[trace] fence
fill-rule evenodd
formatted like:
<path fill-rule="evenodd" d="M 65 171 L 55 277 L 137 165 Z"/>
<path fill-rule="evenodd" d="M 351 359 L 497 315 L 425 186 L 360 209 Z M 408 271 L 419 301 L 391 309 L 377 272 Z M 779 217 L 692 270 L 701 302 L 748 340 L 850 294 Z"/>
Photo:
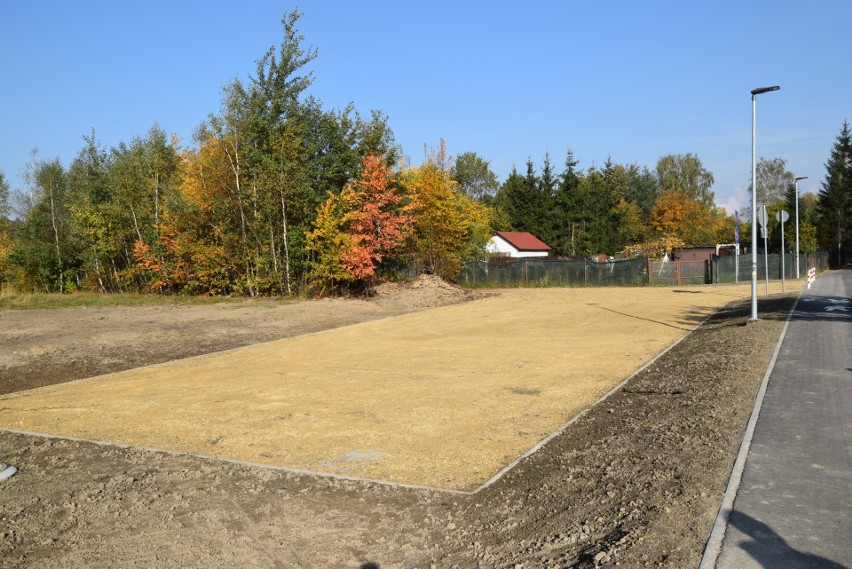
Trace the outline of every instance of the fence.
<path fill-rule="evenodd" d="M 717 283 L 723 282 L 750 281 L 751 277 L 752 263 L 751 254 L 735 256 L 712 256 L 712 282 Z M 765 280 L 768 272 L 769 280 L 780 280 L 782 276 L 782 266 L 781 255 L 777 254 L 765 256 L 759 253 L 757 257 L 757 280 Z M 804 279 L 809 268 L 814 267 L 819 273 L 828 270 L 828 254 L 824 252 L 816 253 L 800 254 L 799 276 Z M 783 266 L 785 279 L 796 279 L 795 255 L 787 252 L 784 256 Z"/>
<path fill-rule="evenodd" d="M 504 287 L 525 286 L 564 286 L 568 287 L 678 285 L 730 282 L 751 280 L 751 256 L 739 256 L 739 276 L 736 267 L 737 256 L 718 257 L 714 255 L 710 261 L 672 261 L 668 262 L 652 261 L 646 258 L 598 262 L 590 259 L 572 260 L 531 258 L 497 262 L 469 261 L 460 274 L 459 283 L 468 286 Z M 826 253 L 801 255 L 800 262 L 800 273 L 803 279 L 809 267 L 816 267 L 819 273 L 828 269 L 828 257 Z M 781 279 L 781 264 L 780 255 L 768 255 L 769 279 Z M 785 256 L 785 278 L 795 278 L 795 269 L 793 256 L 789 254 Z M 758 279 L 763 280 L 766 274 L 763 255 L 759 255 Z"/>

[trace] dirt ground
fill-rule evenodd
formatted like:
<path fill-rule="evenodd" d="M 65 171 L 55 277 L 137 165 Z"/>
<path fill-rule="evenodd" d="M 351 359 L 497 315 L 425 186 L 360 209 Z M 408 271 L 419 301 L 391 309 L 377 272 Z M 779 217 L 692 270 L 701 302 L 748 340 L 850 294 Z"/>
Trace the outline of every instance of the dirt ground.
<path fill-rule="evenodd" d="M 743 428 L 793 297 L 761 298 L 761 322 L 746 327 L 747 302 L 726 309 L 493 485 L 471 496 L 320 477 L 189 456 L 0 432 L 0 460 L 17 465 L 22 472 L 0 484 L 0 567 L 140 567 L 154 565 L 193 567 L 489 567 L 696 566 L 724 489 Z M 172 308 L 75 309 L 39 312 L 0 312 L 0 389 L 6 393 L 93 375 L 455 303 L 479 296 L 441 283 L 422 281 L 415 286 L 386 288 L 370 301 L 323 301 L 284 305 L 269 303 Z"/>

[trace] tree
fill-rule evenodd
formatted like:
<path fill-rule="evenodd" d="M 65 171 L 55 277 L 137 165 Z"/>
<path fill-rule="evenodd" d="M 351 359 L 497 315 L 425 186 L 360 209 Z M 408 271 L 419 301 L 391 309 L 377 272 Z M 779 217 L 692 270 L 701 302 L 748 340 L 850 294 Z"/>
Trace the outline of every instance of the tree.
<path fill-rule="evenodd" d="M 458 191 L 447 167 L 443 139 L 438 151 L 427 155 L 422 166 L 408 168 L 401 175 L 402 184 L 411 200 L 411 213 L 414 236 L 413 254 L 416 265 L 447 280 L 455 281 L 467 260 L 484 256 L 485 245 L 491 234 L 488 208 Z"/>
<path fill-rule="evenodd" d="M 549 154 L 545 153 L 541 174 L 537 178 L 537 194 L 539 199 L 537 216 L 532 226 L 534 235 L 546 243 L 553 243 L 556 238 L 556 228 L 558 224 L 558 217 L 554 206 L 558 181 L 557 177 L 554 173 Z"/>
<path fill-rule="evenodd" d="M 582 196 L 580 190 L 582 175 L 576 169 L 578 162 L 574 157 L 573 151 L 569 150 L 566 155 L 565 166 L 556 189 L 554 200 L 556 213 L 555 240 L 551 245 L 557 255 L 577 256 L 577 247 L 581 221 L 580 213 L 583 209 Z"/>
<path fill-rule="evenodd" d="M 643 241 L 645 237 L 646 226 L 642 218 L 642 209 L 635 203 L 622 198 L 614 208 L 613 213 L 616 230 L 616 234 L 619 250 L 627 245 L 637 243 Z"/>
<path fill-rule="evenodd" d="M 513 231 L 520 231 L 529 232 L 546 242 L 554 238 L 553 229 L 555 224 L 553 204 L 557 182 L 553 174 L 549 159 L 546 157 L 542 177 L 537 174 L 532 160 L 528 158 L 526 164 L 526 176 L 521 176 L 514 167 L 509 176 L 500 189 L 496 202 L 506 213 Z"/>
<path fill-rule="evenodd" d="M 91 135 L 83 137 L 85 144 L 71 164 L 68 175 L 69 209 L 72 233 L 77 243 L 76 254 L 80 257 L 79 277 L 82 288 L 95 288 L 103 293 L 117 290 L 119 285 L 116 276 L 116 260 L 121 254 L 121 241 L 114 238 L 120 233 L 116 225 L 111 204 L 112 190 L 109 184 L 109 173 L 110 163 L 108 154 L 98 143 L 93 130 Z"/>
<path fill-rule="evenodd" d="M 655 175 L 649 171 L 647 167 L 640 167 L 636 164 L 631 164 L 627 169 L 627 181 L 624 196 L 627 201 L 638 206 L 642 213 L 643 220 L 646 220 L 653 208 L 656 200 L 659 189 L 658 181 Z"/>
<path fill-rule="evenodd" d="M 67 270 L 73 263 L 72 247 L 68 237 L 68 217 L 66 205 L 67 191 L 67 174 L 57 158 L 47 161 L 38 160 L 34 154 L 33 159 L 28 165 L 25 178 L 29 191 L 27 195 L 32 202 L 25 212 L 25 217 L 17 233 L 17 238 L 9 255 L 9 261 L 16 274 L 17 284 L 24 289 L 65 292 L 72 282 L 66 282 Z"/>
<path fill-rule="evenodd" d="M 790 186 L 794 184 L 794 174 L 786 170 L 786 160 L 780 158 L 766 159 L 761 157 L 755 166 L 757 186 L 757 200 L 758 204 L 773 205 L 782 200 L 784 200 Z M 749 191 L 751 191 L 751 184 L 749 184 Z"/>
<path fill-rule="evenodd" d="M 108 180 L 110 187 L 110 201 L 98 210 L 105 212 L 103 219 L 94 219 L 98 231 L 104 233 L 104 246 L 118 254 L 119 258 L 114 260 L 114 272 L 123 281 L 122 285 L 137 288 L 149 286 L 141 272 L 134 270 L 138 263 L 139 243 L 146 245 L 164 262 L 163 229 L 167 217 L 166 211 L 172 201 L 178 198 L 178 189 L 181 182 L 181 158 L 177 140 L 168 136 L 158 125 L 153 125 L 145 137 L 134 137 L 128 145 L 123 142 L 110 150 Z"/>
<path fill-rule="evenodd" d="M 618 186 L 612 182 L 612 165 L 609 160 L 604 171 L 592 167 L 586 173 L 580 185 L 581 209 L 578 213 L 581 226 L 581 230 L 578 236 L 578 253 L 586 256 L 603 253 L 614 254 L 619 249 L 616 236 L 616 227 L 613 212 L 621 197 L 616 190 Z"/>
<path fill-rule="evenodd" d="M 331 194 L 319 209 L 313 231 L 308 234 L 308 248 L 316 254 L 312 267 L 313 276 L 321 293 L 335 288 L 335 281 L 362 284 L 369 287 L 397 269 L 410 233 L 410 217 L 402 204 L 404 197 L 394 182 L 392 170 L 378 157 L 369 155 L 364 161 L 364 169 L 362 175 L 344 188 L 339 194 Z"/>
<path fill-rule="evenodd" d="M 724 235 L 726 228 L 725 217 L 722 212 L 713 206 L 708 206 L 701 202 L 692 199 L 687 195 L 681 192 L 669 190 L 665 190 L 660 192 L 657 202 L 649 220 L 650 228 L 660 236 L 677 238 L 689 247 L 700 246 L 706 246 L 717 243 Z"/>
<path fill-rule="evenodd" d="M 7 220 L 11 212 L 9 201 L 9 185 L 5 178 L 5 173 L 0 169 L 0 220 Z"/>
<path fill-rule="evenodd" d="M 826 165 L 826 177 L 822 183 L 818 201 L 819 232 L 821 244 L 827 248 L 836 250 L 835 262 L 838 267 L 844 264 L 852 237 L 852 136 L 849 129 L 849 122 L 845 121 L 837 137 Z"/>
<path fill-rule="evenodd" d="M 313 229 L 307 236 L 307 247 L 314 255 L 311 265 L 311 276 L 314 286 L 319 294 L 323 295 L 336 289 L 338 283 L 348 283 L 353 279 L 342 263 L 345 252 L 353 248 L 353 239 L 344 231 L 345 219 L 351 207 L 352 192 L 345 189 L 339 195 L 329 192 L 327 200 L 320 205 L 313 225 Z"/>
<path fill-rule="evenodd" d="M 459 190 L 477 201 L 488 203 L 493 199 L 499 187 L 497 176 L 490 170 L 490 163 L 479 156 L 474 152 L 466 152 L 456 157 L 451 170 L 451 178 L 456 181 Z"/>
<path fill-rule="evenodd" d="M 219 176 L 196 187 L 206 187 L 230 212 L 228 220 L 220 218 L 219 228 L 228 234 L 224 239 L 228 258 L 238 268 L 234 291 L 245 294 L 290 293 L 305 285 L 308 272 L 314 270 L 306 240 L 320 207 L 330 192 L 337 195 L 345 185 L 361 175 L 366 155 L 382 156 L 388 167 L 396 162 L 399 153 L 385 115 L 374 110 L 369 119 L 362 118 L 351 103 L 340 111 L 325 111 L 318 99 L 306 95 L 314 76 L 306 67 L 316 58 L 316 49 L 302 46 L 304 37 L 295 29 L 301 14 L 293 12 L 282 17 L 283 37 L 278 47 L 271 47 L 257 63 L 254 75 L 246 82 L 235 80 L 226 86 L 220 112 L 199 129 L 195 139 L 200 146 L 215 138 L 215 154 L 225 159 L 229 180 Z"/>
<path fill-rule="evenodd" d="M 5 178 L 5 173 L 0 169 L 0 284 L 3 284 L 8 278 L 8 255 L 11 250 L 12 245 L 11 224 L 9 217 L 11 210 L 9 203 L 9 185 Z"/>
<path fill-rule="evenodd" d="M 714 195 L 711 189 L 714 182 L 713 174 L 704 168 L 702 163 L 698 157 L 689 153 L 685 155 L 667 155 L 660 158 L 657 163 L 656 170 L 659 187 L 666 190 L 682 193 L 690 199 L 708 206 L 712 205 L 714 201 Z"/>

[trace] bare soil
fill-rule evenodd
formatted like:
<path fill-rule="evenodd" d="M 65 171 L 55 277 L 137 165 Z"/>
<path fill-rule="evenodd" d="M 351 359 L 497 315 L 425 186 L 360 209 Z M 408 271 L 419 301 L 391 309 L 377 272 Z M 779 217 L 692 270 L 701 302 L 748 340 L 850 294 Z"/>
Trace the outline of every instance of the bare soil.
<path fill-rule="evenodd" d="M 745 327 L 749 307 L 746 301 L 732 304 L 493 485 L 471 496 L 312 476 L 183 455 L 0 432 L 0 460 L 19 466 L 19 474 L 0 483 L 0 567 L 139 567 L 156 565 L 188 567 L 307 567 L 402 568 L 658 566 L 695 567 L 699 561 L 759 385 L 793 300 L 793 295 L 761 298 L 761 321 Z M 0 312 L 0 392 L 5 393 L 310 332 L 467 300 L 477 295 L 439 282 L 421 280 L 415 285 L 389 285 L 369 301 L 336 300 L 288 304 L 268 303 L 172 308 L 69 309 L 39 312 Z"/>

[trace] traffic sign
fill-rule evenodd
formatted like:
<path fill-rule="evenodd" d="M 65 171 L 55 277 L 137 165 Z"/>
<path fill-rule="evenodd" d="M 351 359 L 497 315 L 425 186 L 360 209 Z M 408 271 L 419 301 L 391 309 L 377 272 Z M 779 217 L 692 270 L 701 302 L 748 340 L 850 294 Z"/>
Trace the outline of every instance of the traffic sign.
<path fill-rule="evenodd" d="M 789 213 L 785 210 L 781 210 L 777 212 L 776 216 L 776 220 L 781 223 L 786 223 L 789 219 Z"/>

